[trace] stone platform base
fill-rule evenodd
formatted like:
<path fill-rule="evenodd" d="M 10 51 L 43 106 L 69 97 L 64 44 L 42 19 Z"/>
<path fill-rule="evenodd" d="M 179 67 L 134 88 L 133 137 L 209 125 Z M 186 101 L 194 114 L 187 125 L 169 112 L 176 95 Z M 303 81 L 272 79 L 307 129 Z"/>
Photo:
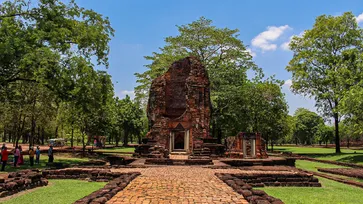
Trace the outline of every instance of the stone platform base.
<path fill-rule="evenodd" d="M 165 159 L 151 158 L 145 160 L 145 165 L 213 165 L 213 163 L 211 159 Z"/>

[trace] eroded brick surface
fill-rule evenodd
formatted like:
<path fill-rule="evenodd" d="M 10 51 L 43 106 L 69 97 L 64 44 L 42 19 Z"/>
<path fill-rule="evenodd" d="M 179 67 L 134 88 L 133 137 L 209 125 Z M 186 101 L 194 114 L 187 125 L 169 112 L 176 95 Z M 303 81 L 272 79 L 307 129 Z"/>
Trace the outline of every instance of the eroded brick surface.
<path fill-rule="evenodd" d="M 248 202 L 240 195 L 214 175 L 216 173 L 240 173 L 240 170 L 236 169 L 211 169 L 198 167 L 184 166 L 168 166 L 166 167 L 121 169 L 113 169 L 113 171 L 122 172 L 127 172 L 134 171 L 141 172 L 141 175 L 135 179 L 122 191 L 117 194 L 109 201 L 107 203 L 111 204 L 128 203 L 208 203 L 240 203 L 247 204 Z"/>

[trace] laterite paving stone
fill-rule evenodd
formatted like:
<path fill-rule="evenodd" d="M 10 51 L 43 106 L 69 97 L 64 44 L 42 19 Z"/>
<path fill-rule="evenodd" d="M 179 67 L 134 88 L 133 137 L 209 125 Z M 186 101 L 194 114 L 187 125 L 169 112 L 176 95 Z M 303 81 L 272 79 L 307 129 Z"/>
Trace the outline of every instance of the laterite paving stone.
<path fill-rule="evenodd" d="M 135 179 L 122 191 L 115 195 L 112 199 L 107 202 L 109 204 L 134 203 L 138 204 L 153 203 L 183 204 L 196 203 L 233 203 L 246 204 L 248 203 L 243 196 L 236 192 L 213 174 L 218 173 L 240 173 L 241 171 L 237 169 L 213 169 L 191 166 L 164 166 L 166 167 L 144 168 L 135 168 L 129 169 L 125 168 L 121 169 L 113 169 L 113 171 L 120 172 L 127 172 L 134 171 L 141 172 L 141 175 Z"/>

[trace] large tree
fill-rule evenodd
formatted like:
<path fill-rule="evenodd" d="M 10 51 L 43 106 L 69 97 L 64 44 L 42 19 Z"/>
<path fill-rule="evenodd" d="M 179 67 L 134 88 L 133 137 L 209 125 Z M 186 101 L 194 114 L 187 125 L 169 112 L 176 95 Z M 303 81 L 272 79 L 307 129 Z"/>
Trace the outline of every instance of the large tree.
<path fill-rule="evenodd" d="M 327 117 L 333 117 L 335 122 L 335 134 L 336 152 L 340 153 L 339 121 L 342 114 L 338 108 L 344 93 L 355 81 L 345 77 L 356 73 L 357 65 L 361 60 L 361 54 L 363 47 L 363 34 L 362 29 L 358 27 L 355 17 L 352 13 L 348 12 L 340 16 L 328 16 L 324 15 L 318 16 L 312 29 L 306 30 L 302 36 L 295 36 L 290 43 L 290 47 L 294 54 L 292 59 L 286 69 L 292 73 L 293 89 L 296 93 L 301 93 L 315 98 L 317 107 Z"/>
<path fill-rule="evenodd" d="M 41 83 L 63 97 L 67 97 L 66 91 L 72 87 L 66 87 L 58 80 L 62 79 L 61 70 L 67 68 L 66 59 L 75 56 L 81 56 L 90 63 L 92 56 L 100 64 L 108 66 L 108 58 L 109 48 L 108 43 L 113 32 L 109 20 L 96 12 L 79 7 L 73 0 L 66 4 L 59 0 L 41 0 L 37 1 L 15 0 L 2 2 L 0 9 L 0 89 L 12 82 L 19 81 L 27 81 Z"/>
<path fill-rule="evenodd" d="M 166 45 L 162 48 L 160 48 L 160 52 L 155 52 L 150 56 L 144 57 L 152 62 L 148 65 L 146 65 L 147 69 L 144 73 L 136 73 L 138 85 L 135 89 L 136 95 L 136 99 L 145 105 L 148 97 L 149 88 L 152 80 L 157 77 L 163 74 L 174 61 L 190 55 L 198 57 L 207 70 L 210 79 L 211 97 L 213 107 L 212 112 L 212 130 L 214 136 L 218 135 L 219 140 L 222 136 L 222 123 L 235 113 L 227 112 L 229 106 L 228 102 L 234 99 L 237 92 L 242 92 L 241 88 L 248 80 L 246 72 L 249 70 L 255 70 L 258 77 L 261 77 L 261 72 L 253 62 L 251 56 L 243 43 L 238 37 L 238 29 L 218 28 L 212 25 L 212 21 L 202 17 L 201 18 L 187 25 L 177 26 L 180 35 L 173 37 L 168 37 L 165 39 Z"/>

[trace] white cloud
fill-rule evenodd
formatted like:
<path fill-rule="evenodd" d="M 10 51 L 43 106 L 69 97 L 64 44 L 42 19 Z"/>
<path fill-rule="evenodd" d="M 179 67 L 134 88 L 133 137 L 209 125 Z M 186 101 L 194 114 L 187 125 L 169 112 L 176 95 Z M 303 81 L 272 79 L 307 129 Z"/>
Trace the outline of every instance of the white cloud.
<path fill-rule="evenodd" d="M 120 99 L 121 97 L 121 99 L 126 97 L 127 94 L 131 99 L 134 99 L 135 98 L 135 94 L 133 90 L 121 90 L 117 95 Z"/>
<path fill-rule="evenodd" d="M 255 51 L 254 53 L 250 48 L 247 48 L 246 51 L 250 53 L 249 54 L 253 57 L 257 56 L 256 55 Z"/>
<path fill-rule="evenodd" d="M 362 13 L 356 17 L 356 20 L 358 24 L 363 22 L 363 13 Z"/>
<path fill-rule="evenodd" d="M 288 51 L 286 50 L 290 50 L 290 49 L 289 45 L 291 41 L 291 38 L 289 41 L 285 42 L 279 46 L 282 48 L 282 49 Z"/>
<path fill-rule="evenodd" d="M 290 88 L 292 84 L 292 80 L 291 79 L 287 79 L 289 80 L 286 80 L 283 86 L 289 89 L 290 89 Z"/>
<path fill-rule="evenodd" d="M 280 27 L 272 26 L 268 26 L 266 31 L 263 32 L 259 34 L 254 38 L 252 40 L 252 45 L 263 50 L 263 51 L 276 50 L 277 46 L 278 45 L 271 43 L 273 42 L 279 38 L 284 32 L 286 30 L 290 28 L 288 25 L 283 25 L 285 26 L 278 26 Z"/>
<path fill-rule="evenodd" d="M 289 45 L 291 41 L 295 35 L 292 35 L 289 39 L 289 40 L 285 42 L 280 45 L 280 48 L 287 51 L 291 49 L 290 48 Z M 297 35 L 298 36 L 298 37 L 302 37 L 304 35 L 305 31 L 302 32 Z"/>

